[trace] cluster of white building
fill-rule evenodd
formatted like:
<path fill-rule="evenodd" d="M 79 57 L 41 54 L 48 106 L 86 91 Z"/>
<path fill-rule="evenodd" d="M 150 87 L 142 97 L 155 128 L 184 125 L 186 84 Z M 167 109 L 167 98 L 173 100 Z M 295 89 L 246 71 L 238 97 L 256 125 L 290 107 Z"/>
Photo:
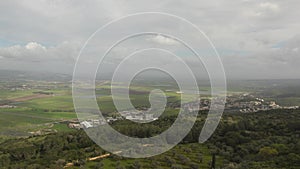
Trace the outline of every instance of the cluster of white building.
<path fill-rule="evenodd" d="M 210 108 L 210 100 L 206 99 L 201 99 L 201 100 L 199 99 L 198 101 L 190 102 L 183 105 L 183 108 L 190 112 L 204 110 L 209 110 Z"/>
<path fill-rule="evenodd" d="M 230 110 L 236 110 L 243 113 L 246 113 L 262 111 L 274 109 L 299 109 L 299 106 L 295 106 L 285 107 L 280 106 L 273 101 L 266 101 L 261 98 L 256 98 L 251 95 L 245 94 L 243 95 L 239 95 L 227 97 L 227 101 L 225 109 Z M 127 119 L 133 121 L 142 121 L 146 122 L 153 121 L 159 119 L 154 114 L 149 112 L 148 110 L 142 111 L 132 110 L 134 111 L 124 111 L 120 112 L 121 116 L 116 118 L 111 117 L 107 117 L 106 120 L 94 119 L 87 120 L 80 122 L 72 122 L 68 124 L 69 128 L 74 128 L 79 129 L 96 127 L 102 125 L 119 120 Z M 201 110 L 210 110 L 211 99 L 199 99 L 199 100 L 183 104 L 183 109 L 184 109 L 190 112 L 193 112 Z M 221 99 L 215 98 L 215 102 L 220 103 L 224 106 L 225 101 Z M 9 107 L 7 104 L 5 107 Z"/>
<path fill-rule="evenodd" d="M 89 128 L 96 127 L 102 125 L 107 124 L 107 122 L 103 120 L 97 119 L 89 119 L 91 120 L 86 120 L 79 123 L 80 122 L 77 122 L 69 123 L 68 126 L 70 128 L 80 129 L 85 128 Z"/>
<path fill-rule="evenodd" d="M 286 107 L 278 105 L 275 101 L 265 101 L 264 99 L 260 98 L 254 98 L 254 96 L 252 95 L 245 95 L 245 94 L 241 96 L 234 96 L 228 97 L 227 101 L 226 108 L 230 110 L 234 109 L 238 109 L 240 111 L 238 112 L 247 113 L 262 111 L 270 110 L 275 109 L 298 109 L 299 107 L 300 106 L 296 106 Z M 241 100 L 250 100 L 248 101 L 239 101 Z"/>
<path fill-rule="evenodd" d="M 151 121 L 159 119 L 153 116 L 155 115 L 146 111 L 123 111 L 119 113 L 125 118 L 125 119 L 135 121 Z"/>
<path fill-rule="evenodd" d="M 79 129 L 86 128 L 91 128 L 95 127 L 119 120 L 124 119 L 135 121 L 151 121 L 156 120 L 159 118 L 155 118 L 154 115 L 145 111 L 124 111 L 119 113 L 124 117 L 115 118 L 111 117 L 107 117 L 106 120 L 94 119 L 85 120 L 80 122 L 70 122 L 68 125 L 69 128 Z"/>

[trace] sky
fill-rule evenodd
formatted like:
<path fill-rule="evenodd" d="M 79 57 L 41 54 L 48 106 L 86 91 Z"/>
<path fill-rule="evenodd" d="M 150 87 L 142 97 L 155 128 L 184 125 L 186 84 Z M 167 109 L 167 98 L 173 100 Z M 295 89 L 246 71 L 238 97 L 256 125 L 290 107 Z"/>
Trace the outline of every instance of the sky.
<path fill-rule="evenodd" d="M 10 0 L 8 1 L 0 1 L 0 70 L 12 70 L 50 72 L 69 74 L 73 73 L 75 62 L 80 50 L 91 35 L 102 26 L 115 19 L 131 14 L 142 12 L 164 12 L 182 17 L 190 21 L 203 31 L 212 42 L 219 53 L 225 70 L 226 76 L 233 79 L 299 79 L 300 65 L 300 24 L 299 20 L 300 12 L 300 0 L 271 0 L 267 1 L 261 0 L 188 0 L 153 0 L 149 1 L 133 0 L 124 1 L 120 0 L 89 0 L 85 1 L 77 0 L 42 0 L 38 1 L 30 0 Z M 177 42 L 167 37 L 158 35 L 151 37 L 145 36 L 143 40 L 135 39 L 139 46 L 147 46 L 148 42 L 163 46 L 172 45 L 176 48 Z M 109 69 L 119 55 L 129 47 L 124 45 L 118 48 L 112 59 L 104 63 L 103 67 Z M 162 30 L 176 29 L 167 23 L 159 25 Z M 115 34 L 109 34 L 102 41 L 98 41 L 100 46 Z M 187 37 L 197 36 L 187 31 Z M 176 50 L 184 57 L 186 53 Z M 198 67 L 197 63 L 190 66 Z"/>

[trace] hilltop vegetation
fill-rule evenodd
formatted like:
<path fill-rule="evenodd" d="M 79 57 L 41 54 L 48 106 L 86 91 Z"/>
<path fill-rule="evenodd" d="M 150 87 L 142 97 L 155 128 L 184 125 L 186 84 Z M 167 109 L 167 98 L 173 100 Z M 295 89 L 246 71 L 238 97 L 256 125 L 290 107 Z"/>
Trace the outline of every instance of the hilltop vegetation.
<path fill-rule="evenodd" d="M 300 110 L 291 110 L 287 111 L 279 110 L 265 112 L 261 112 L 250 114 L 229 114 L 224 116 L 217 130 L 209 141 L 204 144 L 198 144 L 197 142 L 206 114 L 202 111 L 198 120 L 193 129 L 182 142 L 182 143 L 175 148 L 159 156 L 143 159 L 130 159 L 113 156 L 91 162 L 86 161 L 87 158 L 96 156 L 107 153 L 95 144 L 87 137 L 83 131 L 64 132 L 42 136 L 19 139 L 8 140 L 0 145 L 0 165 L 4 168 L 62 168 L 66 163 L 71 162 L 75 164 L 74 168 L 82 166 L 86 168 L 157 168 L 192 168 L 209 168 L 210 162 L 212 158 L 212 154 L 217 154 L 217 168 L 268 168 L 273 169 L 288 168 L 292 168 L 296 169 L 300 167 L 300 146 L 299 135 L 300 128 L 299 124 L 300 114 Z M 156 123 L 160 125 L 158 128 L 150 125 L 147 127 L 138 127 L 134 124 L 125 121 L 112 124 L 116 129 L 136 137 L 143 137 L 156 134 L 166 126 L 173 122 L 162 118 Z M 176 117 L 167 117 L 171 119 Z"/>

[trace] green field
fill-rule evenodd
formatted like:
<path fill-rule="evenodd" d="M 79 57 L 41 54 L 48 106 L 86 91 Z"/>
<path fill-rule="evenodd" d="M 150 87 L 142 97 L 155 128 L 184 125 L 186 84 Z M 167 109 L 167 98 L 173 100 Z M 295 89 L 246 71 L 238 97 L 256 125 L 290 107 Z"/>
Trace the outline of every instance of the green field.
<path fill-rule="evenodd" d="M 0 137 L 4 138 L 14 136 L 28 136 L 30 131 L 31 132 L 37 131 L 41 129 L 52 128 L 50 124 L 62 120 L 73 119 L 77 117 L 74 111 L 70 90 L 61 89 L 43 90 L 39 89 L 21 90 L 5 90 L 1 89 L 0 92 L 0 101 L 14 105 L 18 107 L 14 108 L 0 108 Z M 37 92 L 53 93 L 53 96 L 47 96 L 40 98 L 31 97 L 37 95 Z M 22 101 L 16 101 L 19 99 Z M 53 129 L 56 129 L 54 125 Z"/>
<path fill-rule="evenodd" d="M 29 131 L 36 131 L 40 129 L 49 128 L 48 124 L 63 120 L 74 119 L 77 117 L 74 111 L 71 89 L 65 87 L 57 88 L 59 87 L 54 87 L 49 84 L 48 89 L 42 89 L 12 90 L 8 90 L 0 89 L 0 103 L 18 106 L 15 108 L 0 108 L 0 137 L 19 136 L 27 136 Z M 100 110 L 105 114 L 109 114 L 117 112 L 111 97 L 110 85 L 106 84 L 102 85 L 98 85 L 96 90 L 97 100 Z M 138 108 L 141 107 L 150 107 L 148 95 L 153 88 L 153 86 L 139 86 L 131 86 L 130 91 L 130 98 L 134 106 Z M 174 102 L 178 100 L 180 95 L 173 92 L 165 92 L 168 97 L 168 102 Z M 66 125 L 56 125 L 51 128 L 61 130 L 59 129 L 66 130 Z M 46 95 L 39 98 L 35 98 L 35 94 L 40 93 L 51 93 L 51 95 Z M 170 109 L 166 114 L 173 114 Z M 118 89 L 124 89 L 121 85 Z M 119 101 L 125 98 L 118 98 Z"/>

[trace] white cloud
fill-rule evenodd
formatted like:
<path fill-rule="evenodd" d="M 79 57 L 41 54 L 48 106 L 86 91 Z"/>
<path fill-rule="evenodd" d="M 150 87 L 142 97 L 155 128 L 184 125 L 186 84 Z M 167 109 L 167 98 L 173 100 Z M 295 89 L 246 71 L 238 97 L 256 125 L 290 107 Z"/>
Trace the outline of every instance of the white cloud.
<path fill-rule="evenodd" d="M 161 35 L 156 35 L 158 36 L 152 37 L 148 40 L 150 40 L 157 43 L 165 45 L 176 45 L 180 43 L 175 40 L 165 36 Z"/>
<path fill-rule="evenodd" d="M 281 12 L 282 12 L 281 8 L 279 4 L 267 2 L 263 2 L 263 3 L 256 4 L 251 8 L 247 8 L 243 13 L 247 16 L 253 17 L 257 19 L 262 19 L 266 21 L 273 20 L 273 18 L 279 19 L 281 14 L 283 16 Z M 264 23 L 260 23 L 260 25 L 264 25 Z"/>
<path fill-rule="evenodd" d="M 42 45 L 35 42 L 29 42 L 25 47 L 26 49 L 31 50 L 41 50 L 39 49 L 43 50 L 46 50 L 46 47 L 42 46 Z"/>
<path fill-rule="evenodd" d="M 64 42 L 56 46 L 52 47 L 46 47 L 36 42 L 30 42 L 23 46 L 17 45 L 1 48 L 0 49 L 0 54 L 3 59 L 11 59 L 18 60 L 18 61 L 22 60 L 25 62 L 34 62 L 53 61 L 57 60 L 55 61 L 73 62 L 75 57 L 77 57 L 77 54 L 79 50 L 79 43 L 71 42 Z"/>
<path fill-rule="evenodd" d="M 267 2 L 263 2 L 265 3 L 260 3 L 259 7 L 260 6 L 262 8 L 274 11 L 275 12 L 279 11 L 279 9 L 280 9 L 278 4 Z"/>

